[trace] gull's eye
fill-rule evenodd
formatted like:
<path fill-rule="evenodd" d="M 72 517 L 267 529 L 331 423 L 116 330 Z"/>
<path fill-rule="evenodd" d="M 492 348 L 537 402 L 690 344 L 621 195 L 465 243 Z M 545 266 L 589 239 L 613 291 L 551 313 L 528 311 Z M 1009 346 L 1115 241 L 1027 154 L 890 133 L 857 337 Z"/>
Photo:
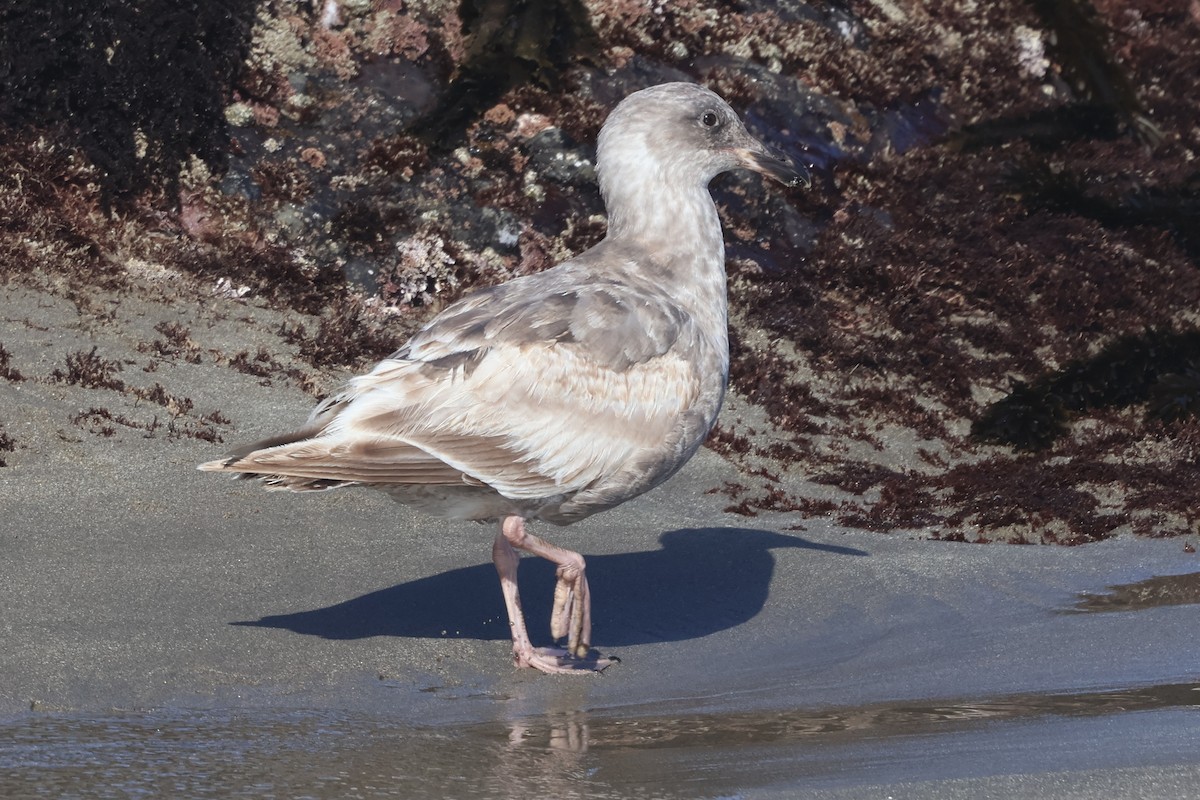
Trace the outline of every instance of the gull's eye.
<path fill-rule="evenodd" d="M 713 128 L 717 127 L 720 121 L 718 114 L 715 112 L 710 110 L 704 112 L 701 117 L 701 121 L 704 126 L 709 128 Z"/>

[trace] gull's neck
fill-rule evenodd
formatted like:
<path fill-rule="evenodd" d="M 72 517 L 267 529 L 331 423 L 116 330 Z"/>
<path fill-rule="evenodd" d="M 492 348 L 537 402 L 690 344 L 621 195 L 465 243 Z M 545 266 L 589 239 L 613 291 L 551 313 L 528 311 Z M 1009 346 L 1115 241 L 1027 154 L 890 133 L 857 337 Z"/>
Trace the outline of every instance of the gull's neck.
<path fill-rule="evenodd" d="M 627 176 L 626 180 L 605 181 L 604 192 L 609 219 L 607 240 L 613 244 L 636 248 L 652 256 L 649 267 L 655 273 L 648 276 L 679 299 L 680 303 L 696 313 L 701 305 L 724 320 L 726 315 L 726 282 L 723 238 L 719 217 L 706 183 L 696 180 L 688 182 L 673 181 L 652 173 Z"/>

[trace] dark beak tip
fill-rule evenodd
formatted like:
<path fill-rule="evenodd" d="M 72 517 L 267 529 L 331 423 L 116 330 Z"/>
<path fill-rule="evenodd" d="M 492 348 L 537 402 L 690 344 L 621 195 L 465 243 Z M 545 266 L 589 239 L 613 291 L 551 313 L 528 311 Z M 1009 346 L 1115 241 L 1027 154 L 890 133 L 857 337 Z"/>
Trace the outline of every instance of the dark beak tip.
<path fill-rule="evenodd" d="M 807 189 L 812 186 L 812 178 L 810 170 L 802 165 L 796 165 L 786 162 L 781 162 L 777 168 L 764 171 L 765 175 L 774 179 L 788 188 L 795 188 L 799 187 Z"/>
<path fill-rule="evenodd" d="M 785 183 L 788 187 L 797 187 L 810 188 L 812 184 L 812 172 L 810 167 L 802 163 L 796 163 L 786 158 L 784 161 L 790 173 L 789 178 Z"/>
<path fill-rule="evenodd" d="M 802 164 L 796 164 L 786 157 L 772 153 L 754 152 L 750 154 L 747 162 L 743 162 L 745 166 L 790 188 L 801 187 L 807 188 L 812 185 L 812 177 L 810 169 Z"/>
<path fill-rule="evenodd" d="M 801 167 L 795 169 L 795 174 L 783 183 L 790 188 L 801 187 L 806 189 L 811 187 L 812 183 L 811 173 L 807 168 Z"/>

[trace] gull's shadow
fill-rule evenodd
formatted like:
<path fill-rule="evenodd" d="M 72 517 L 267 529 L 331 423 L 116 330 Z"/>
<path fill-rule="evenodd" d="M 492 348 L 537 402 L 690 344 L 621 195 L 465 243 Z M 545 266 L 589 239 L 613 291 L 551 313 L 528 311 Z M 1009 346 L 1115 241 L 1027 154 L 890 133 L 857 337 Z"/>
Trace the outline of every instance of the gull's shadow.
<path fill-rule="evenodd" d="M 869 554 L 859 549 L 809 542 L 799 537 L 752 529 L 714 528 L 671 531 L 660 536 L 661 549 L 625 554 L 587 556 L 587 569 L 593 597 L 593 641 L 602 648 L 699 638 L 753 619 L 766 602 L 775 563 L 771 548 L 801 548 L 824 554 L 862 556 Z M 330 639 L 351 639 L 378 636 L 432 638 L 508 639 L 509 630 L 496 572 L 491 562 L 453 570 L 362 595 L 335 605 L 231 624 L 279 628 Z M 541 558 L 522 558 L 519 575 L 523 607 L 535 642 L 546 639 L 554 582 L 554 566 Z M 797 580 L 808 580 L 807 574 L 792 576 Z"/>

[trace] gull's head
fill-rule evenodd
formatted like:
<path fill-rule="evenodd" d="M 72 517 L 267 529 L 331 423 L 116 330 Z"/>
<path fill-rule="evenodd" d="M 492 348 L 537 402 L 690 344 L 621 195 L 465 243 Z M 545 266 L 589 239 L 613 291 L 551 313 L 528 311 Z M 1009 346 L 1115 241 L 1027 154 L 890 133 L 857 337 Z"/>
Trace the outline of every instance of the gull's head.
<path fill-rule="evenodd" d="M 678 82 L 664 84 L 641 90 L 627 96 L 610 114 L 599 135 L 596 159 L 602 191 L 608 198 L 623 185 L 643 182 L 648 178 L 670 184 L 706 186 L 717 175 L 733 169 L 747 168 L 790 186 L 810 184 L 809 170 L 791 162 L 750 135 L 737 115 L 725 101 L 712 91 L 694 84 Z"/>

